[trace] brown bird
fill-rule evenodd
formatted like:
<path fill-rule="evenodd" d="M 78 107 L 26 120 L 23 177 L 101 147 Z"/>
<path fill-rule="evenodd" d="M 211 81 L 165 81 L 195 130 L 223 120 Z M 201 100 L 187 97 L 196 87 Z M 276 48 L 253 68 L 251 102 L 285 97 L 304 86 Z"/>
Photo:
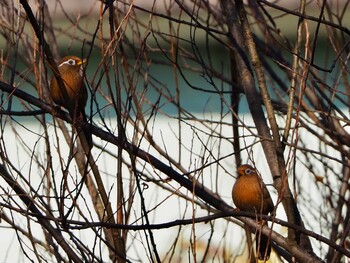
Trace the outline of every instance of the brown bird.
<path fill-rule="evenodd" d="M 52 78 L 50 88 L 51 86 L 51 93 L 53 101 L 60 106 L 66 108 L 70 112 L 73 122 L 73 124 L 76 128 L 78 133 L 83 130 L 85 137 L 91 150 L 92 147 L 92 134 L 84 129 L 84 126 L 87 122 L 87 118 L 85 112 L 85 108 L 87 101 L 87 91 L 86 87 L 84 83 L 83 73 L 83 69 L 82 65 L 86 62 L 75 56 L 66 56 L 61 59 L 58 63 L 58 69 L 63 82 L 65 90 L 63 91 L 61 90 L 55 77 Z"/>
<path fill-rule="evenodd" d="M 273 212 L 274 208 L 274 205 L 268 190 L 262 180 L 259 176 L 254 168 L 249 165 L 245 164 L 238 167 L 237 171 L 238 177 L 233 187 L 232 191 L 232 195 L 233 201 L 237 208 L 243 211 L 266 215 Z M 271 249 L 271 245 L 267 236 L 260 234 L 260 240 L 258 236 L 256 239 L 256 247 L 258 255 L 258 260 L 268 260 L 270 256 Z"/>

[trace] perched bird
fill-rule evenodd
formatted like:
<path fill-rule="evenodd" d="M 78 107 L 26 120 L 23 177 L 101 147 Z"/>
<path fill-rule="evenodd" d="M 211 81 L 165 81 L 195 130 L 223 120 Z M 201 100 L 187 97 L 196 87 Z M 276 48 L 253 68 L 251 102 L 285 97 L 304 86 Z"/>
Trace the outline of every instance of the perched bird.
<path fill-rule="evenodd" d="M 262 180 L 259 176 L 254 168 L 249 165 L 245 164 L 238 167 L 237 171 L 238 177 L 233 187 L 232 191 L 232 195 L 233 201 L 236 206 L 239 210 L 253 213 L 266 215 L 273 212 L 274 208 L 274 205 L 268 190 Z M 270 255 L 271 249 L 271 245 L 269 241 L 267 236 L 260 234 L 260 240 L 258 236 L 256 239 L 256 248 L 258 251 L 258 259 L 263 260 L 268 260 Z"/>
<path fill-rule="evenodd" d="M 73 124 L 77 130 L 78 134 L 82 130 L 83 130 L 85 137 L 91 150 L 92 147 L 92 134 L 84 129 L 84 126 L 87 122 L 87 118 L 85 112 L 85 108 L 87 101 L 87 91 L 86 87 L 84 83 L 83 73 L 83 69 L 82 65 L 86 62 L 75 56 L 67 56 L 58 61 L 58 68 L 65 90 L 61 90 L 55 77 L 52 78 L 50 87 L 51 91 L 52 99 L 56 104 L 65 108 L 70 112 L 73 122 Z"/>

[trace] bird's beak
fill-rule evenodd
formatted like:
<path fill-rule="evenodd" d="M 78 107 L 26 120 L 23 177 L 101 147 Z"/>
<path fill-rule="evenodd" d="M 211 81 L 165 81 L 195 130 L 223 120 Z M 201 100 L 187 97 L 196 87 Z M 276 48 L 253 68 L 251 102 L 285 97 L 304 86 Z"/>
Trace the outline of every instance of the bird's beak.
<path fill-rule="evenodd" d="M 85 59 L 83 60 L 78 62 L 77 65 L 79 65 L 79 66 L 86 63 L 88 61 Z"/>

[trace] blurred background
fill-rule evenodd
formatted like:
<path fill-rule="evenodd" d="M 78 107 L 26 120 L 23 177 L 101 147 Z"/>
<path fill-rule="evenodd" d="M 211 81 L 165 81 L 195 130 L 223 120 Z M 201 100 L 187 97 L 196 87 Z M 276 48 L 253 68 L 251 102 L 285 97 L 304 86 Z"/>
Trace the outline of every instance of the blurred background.
<path fill-rule="evenodd" d="M 289 220 L 288 209 L 282 203 L 281 191 L 274 182 L 266 149 L 261 146 L 265 139 L 260 133 L 251 105 L 252 100 L 262 108 L 268 129 L 274 126 L 266 110 L 266 102 L 261 99 L 261 84 L 247 50 L 239 50 L 230 30 L 230 22 L 239 24 L 237 17 L 230 21 L 230 6 L 221 1 L 100 1 L 92 0 L 28 1 L 41 33 L 56 60 L 67 55 L 74 55 L 85 59 L 84 76 L 89 96 L 86 112 L 95 129 L 93 155 L 104 184 L 116 223 L 124 226 L 112 230 L 104 225 L 98 206 L 100 191 L 90 187 L 95 175 L 85 158 L 74 130 L 68 122 L 30 101 L 30 95 L 52 106 L 49 84 L 52 77 L 52 68 L 21 2 L 8 0 L 0 3 L 0 60 L 0 78 L 3 86 L 13 87 L 13 93 L 1 89 L 1 107 L 0 148 L 2 163 L 51 223 L 58 230 L 83 261 L 112 262 L 225 262 L 254 262 L 253 248 L 247 245 L 247 235 L 240 220 L 233 217 L 224 217 L 197 223 L 196 219 L 206 217 L 232 207 L 231 191 L 239 162 L 253 164 L 266 183 L 277 208 L 277 219 Z M 324 237 L 328 243 L 309 237 L 314 253 L 321 259 L 327 259 L 331 262 L 345 262 L 346 254 L 338 247 L 348 250 L 349 220 L 349 128 L 349 85 L 348 80 L 349 29 L 348 1 L 246 1 L 243 6 L 250 24 L 282 143 L 286 182 L 282 185 L 290 191 L 298 206 L 305 228 Z M 4 180 L 1 184 L 1 231 L 0 262 L 69 261 L 69 255 L 57 244 Z M 247 97 L 241 82 L 245 73 L 236 62 L 237 53 L 241 54 L 255 77 L 256 98 Z M 269 262 L 291 262 L 291 255 L 284 255 L 288 249 L 274 242 L 274 251 Z M 124 140 L 154 157 L 169 169 L 168 173 L 149 160 L 127 149 Z M 195 191 L 172 177 L 173 170 L 191 183 L 203 187 L 208 199 L 199 198 Z M 287 238 L 288 230 L 279 224 L 274 224 L 273 230 Z M 121 239 L 121 247 L 108 240 L 109 233 Z M 28 96 L 19 97 L 14 90 L 24 91 Z M 339 245 L 336 250 L 328 244 Z M 175 223 L 168 228 L 164 223 Z M 154 230 L 147 227 L 158 224 Z M 101 129 L 112 137 L 104 136 Z M 220 201 L 224 209 L 215 204 Z"/>

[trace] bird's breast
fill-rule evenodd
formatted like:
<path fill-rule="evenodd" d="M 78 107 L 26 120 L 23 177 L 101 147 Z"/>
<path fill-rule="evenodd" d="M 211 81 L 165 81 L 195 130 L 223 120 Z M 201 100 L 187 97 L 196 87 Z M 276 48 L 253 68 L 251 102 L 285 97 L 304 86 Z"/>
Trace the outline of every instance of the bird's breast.
<path fill-rule="evenodd" d="M 240 210 L 248 212 L 259 212 L 265 212 L 260 210 L 263 206 L 263 194 L 259 179 L 256 175 L 252 176 L 245 175 L 239 177 L 236 182 L 232 190 L 232 196 L 234 203 Z"/>

